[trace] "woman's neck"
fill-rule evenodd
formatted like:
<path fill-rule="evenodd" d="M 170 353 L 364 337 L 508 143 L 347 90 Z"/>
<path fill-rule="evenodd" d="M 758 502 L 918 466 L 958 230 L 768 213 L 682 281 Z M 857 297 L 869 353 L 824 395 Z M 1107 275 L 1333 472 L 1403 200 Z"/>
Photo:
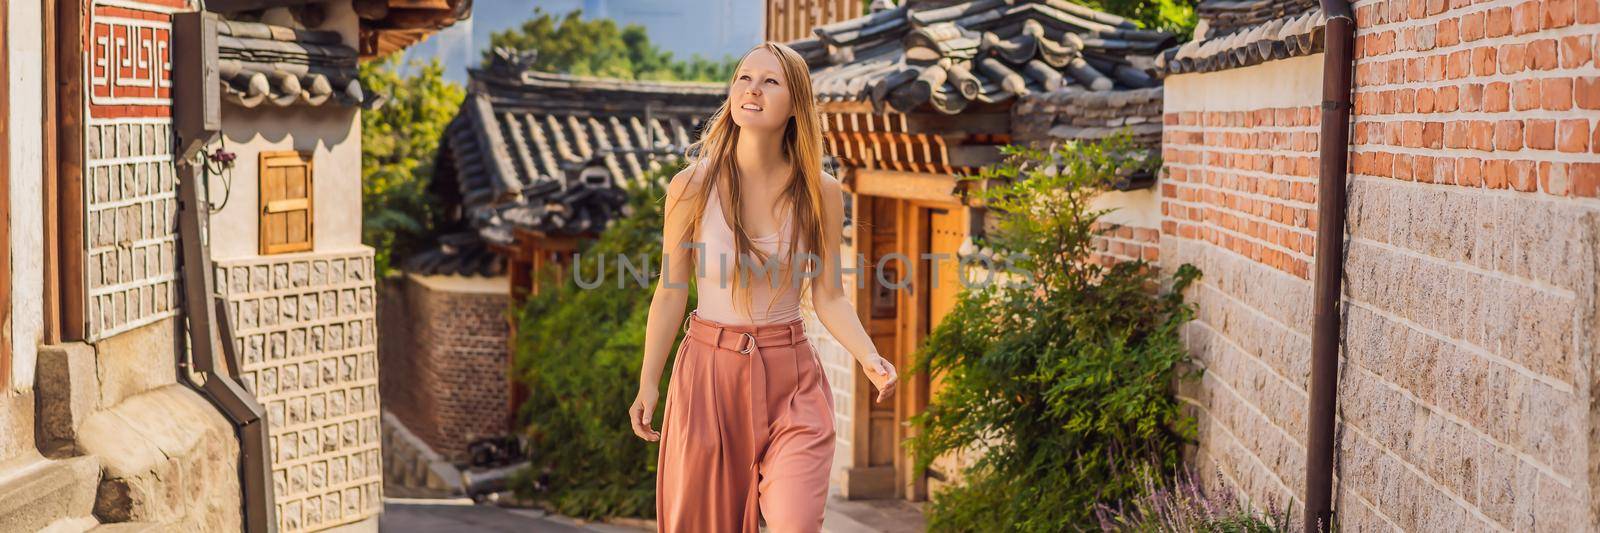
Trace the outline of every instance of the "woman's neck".
<path fill-rule="evenodd" d="M 782 131 L 770 132 L 745 129 L 740 131 L 735 148 L 735 163 L 741 176 L 749 176 L 750 180 L 743 183 L 754 185 L 757 182 L 764 182 L 762 188 L 782 186 L 781 180 L 788 175 L 784 171 L 789 165 L 784 156 L 782 146 Z"/>

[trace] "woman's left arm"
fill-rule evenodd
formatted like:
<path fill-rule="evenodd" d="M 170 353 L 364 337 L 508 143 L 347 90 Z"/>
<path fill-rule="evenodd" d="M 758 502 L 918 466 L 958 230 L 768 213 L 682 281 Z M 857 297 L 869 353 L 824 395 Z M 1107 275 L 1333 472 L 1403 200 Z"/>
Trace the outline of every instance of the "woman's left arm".
<path fill-rule="evenodd" d="M 843 203 L 842 188 L 837 179 L 824 172 L 821 187 L 823 208 L 822 249 L 834 251 L 834 259 L 824 262 L 822 275 L 812 281 L 812 303 L 819 320 L 828 331 L 854 358 L 863 368 L 868 378 L 879 391 L 876 401 L 881 401 L 893 394 L 897 387 L 898 378 L 896 369 L 888 360 L 880 356 L 852 303 L 846 298 L 843 286 L 841 266 L 845 259 L 840 252 L 843 221 Z M 863 268 L 856 275 L 867 275 Z"/>

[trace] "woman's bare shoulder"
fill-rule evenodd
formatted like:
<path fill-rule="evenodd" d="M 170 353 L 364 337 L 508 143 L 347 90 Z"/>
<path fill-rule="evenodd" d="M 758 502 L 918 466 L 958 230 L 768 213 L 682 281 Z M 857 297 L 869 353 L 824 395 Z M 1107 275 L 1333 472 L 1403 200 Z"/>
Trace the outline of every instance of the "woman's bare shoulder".
<path fill-rule="evenodd" d="M 669 180 L 667 193 L 668 199 L 677 199 L 697 194 L 708 173 L 703 170 L 701 163 L 693 162 L 681 169 Z"/>
<path fill-rule="evenodd" d="M 832 204 L 836 202 L 842 203 L 842 185 L 838 179 L 826 171 L 821 171 L 820 190 L 823 197 L 828 204 Z"/>
<path fill-rule="evenodd" d="M 830 173 L 825 170 L 821 172 L 821 182 L 824 192 L 832 192 L 840 190 L 841 184 L 839 180 Z"/>

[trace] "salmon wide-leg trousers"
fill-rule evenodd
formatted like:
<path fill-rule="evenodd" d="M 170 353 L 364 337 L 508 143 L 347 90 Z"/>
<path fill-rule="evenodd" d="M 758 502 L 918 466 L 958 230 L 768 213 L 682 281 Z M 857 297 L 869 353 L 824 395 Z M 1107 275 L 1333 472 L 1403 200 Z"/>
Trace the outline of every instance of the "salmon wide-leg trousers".
<path fill-rule="evenodd" d="M 675 533 L 726 532 L 756 533 L 763 518 L 772 533 L 821 531 L 834 448 L 833 400 L 823 369 L 798 319 L 784 324 L 732 325 L 710 321 L 691 312 L 687 334 L 679 349 L 667 392 L 660 441 L 656 498 L 658 531 Z"/>

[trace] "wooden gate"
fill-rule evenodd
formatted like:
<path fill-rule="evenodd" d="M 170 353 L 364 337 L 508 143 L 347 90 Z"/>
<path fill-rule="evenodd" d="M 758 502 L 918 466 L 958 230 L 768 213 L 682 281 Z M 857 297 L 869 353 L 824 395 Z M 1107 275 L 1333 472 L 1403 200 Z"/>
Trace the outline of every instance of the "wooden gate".
<path fill-rule="evenodd" d="M 858 250 L 873 268 L 866 269 L 869 296 L 862 306 L 867 328 L 881 355 L 893 362 L 902 374 L 902 382 L 894 400 L 881 404 L 873 402 L 876 392 L 860 373 L 854 392 L 855 408 L 854 466 L 846 489 L 851 498 L 890 497 L 919 500 L 928 498 L 931 478 L 935 489 L 952 480 L 960 465 L 957 457 L 940 458 L 927 471 L 915 471 L 914 459 L 903 443 L 915 433 L 909 419 L 925 410 L 939 388 L 939 380 L 923 374 L 908 374 L 916 350 L 935 324 L 953 309 L 961 287 L 955 254 L 966 234 L 967 220 L 966 210 L 955 204 L 926 201 L 862 196 L 858 214 Z"/>
<path fill-rule="evenodd" d="M 962 288 L 956 254 L 965 236 L 965 225 L 959 210 L 935 208 L 928 210 L 928 252 L 931 258 L 919 265 L 926 265 L 929 271 L 928 297 L 926 302 L 928 318 L 921 333 L 922 338 L 930 333 L 956 305 L 958 295 Z M 953 453 L 935 459 L 924 474 L 928 477 L 928 490 L 930 494 L 941 490 L 945 485 L 958 481 L 959 473 L 966 463 L 961 453 Z M 928 381 L 928 400 L 936 399 L 942 390 L 942 374 L 920 376 Z M 925 403 L 917 412 L 927 409 Z"/>

